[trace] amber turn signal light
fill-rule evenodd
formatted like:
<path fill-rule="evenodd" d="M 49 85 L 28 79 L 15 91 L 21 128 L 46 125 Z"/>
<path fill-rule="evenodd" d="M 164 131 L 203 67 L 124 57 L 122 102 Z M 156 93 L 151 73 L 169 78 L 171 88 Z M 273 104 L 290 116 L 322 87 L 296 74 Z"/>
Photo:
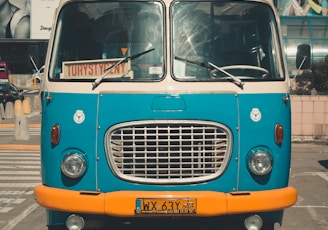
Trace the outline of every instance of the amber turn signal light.
<path fill-rule="evenodd" d="M 60 126 L 57 124 L 53 126 L 51 130 L 51 143 L 54 147 L 55 146 L 59 144 L 60 136 Z"/>
<path fill-rule="evenodd" d="M 283 140 L 284 133 L 283 128 L 281 124 L 276 124 L 275 129 L 274 138 L 275 136 L 275 141 L 277 145 L 281 145 Z"/>

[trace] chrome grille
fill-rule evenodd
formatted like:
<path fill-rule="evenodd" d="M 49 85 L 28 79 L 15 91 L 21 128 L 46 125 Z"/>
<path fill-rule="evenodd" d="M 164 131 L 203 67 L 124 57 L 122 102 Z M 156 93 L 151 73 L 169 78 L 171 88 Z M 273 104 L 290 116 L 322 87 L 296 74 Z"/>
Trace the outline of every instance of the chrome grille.
<path fill-rule="evenodd" d="M 218 123 L 205 121 L 189 120 L 178 120 L 153 121 L 131 122 L 115 125 L 106 132 L 105 139 L 106 153 L 112 170 L 119 178 L 130 181 L 142 183 L 155 184 L 175 184 L 194 183 L 211 180 L 219 176 L 224 170 L 231 156 L 232 136 L 230 130 L 226 127 Z"/>

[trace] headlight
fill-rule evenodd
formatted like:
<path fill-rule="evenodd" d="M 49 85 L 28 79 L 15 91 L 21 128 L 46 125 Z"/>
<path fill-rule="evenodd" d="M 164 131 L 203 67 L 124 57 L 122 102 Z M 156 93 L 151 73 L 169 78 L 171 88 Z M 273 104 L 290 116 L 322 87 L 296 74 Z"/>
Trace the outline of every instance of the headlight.
<path fill-rule="evenodd" d="M 62 161 L 61 165 L 61 169 L 63 174 L 70 178 L 77 178 L 82 176 L 86 170 L 86 161 L 83 155 L 76 153 L 70 153 L 66 155 Z"/>
<path fill-rule="evenodd" d="M 256 175 L 265 175 L 271 172 L 272 168 L 273 160 L 271 155 L 268 151 L 264 150 L 257 150 L 252 153 L 251 154 L 248 160 L 248 167 L 251 172 Z"/>

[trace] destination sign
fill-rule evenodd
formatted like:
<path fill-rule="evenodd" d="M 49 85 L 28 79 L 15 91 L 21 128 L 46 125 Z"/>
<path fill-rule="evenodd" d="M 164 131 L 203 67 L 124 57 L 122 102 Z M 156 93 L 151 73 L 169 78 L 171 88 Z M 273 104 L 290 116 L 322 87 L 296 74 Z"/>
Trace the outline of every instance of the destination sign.
<path fill-rule="evenodd" d="M 106 72 L 108 68 L 114 65 L 122 59 L 96 59 L 98 60 L 75 61 L 71 61 L 63 62 L 62 66 L 63 71 L 61 74 L 61 79 L 81 79 L 96 78 L 100 76 Z M 130 69 L 131 63 L 128 61 L 122 63 L 111 70 L 109 72 L 106 76 L 106 78 L 111 77 L 121 77 L 128 74 Z"/>

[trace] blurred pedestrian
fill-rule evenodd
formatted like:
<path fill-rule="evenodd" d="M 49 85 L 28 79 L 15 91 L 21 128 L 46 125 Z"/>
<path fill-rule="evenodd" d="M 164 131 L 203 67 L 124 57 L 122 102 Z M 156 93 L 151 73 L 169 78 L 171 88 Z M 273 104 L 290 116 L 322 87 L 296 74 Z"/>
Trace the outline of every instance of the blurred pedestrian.
<path fill-rule="evenodd" d="M 327 16 L 328 12 L 328 4 L 327 0 L 308 0 L 308 6 L 307 4 L 308 10 L 307 16 L 308 15 L 318 15 Z"/>
<path fill-rule="evenodd" d="M 285 6 L 282 13 L 283 16 L 290 16 L 294 15 L 299 16 L 305 16 L 306 14 L 303 9 L 304 3 L 305 0 L 289 0 L 289 1 Z"/>

